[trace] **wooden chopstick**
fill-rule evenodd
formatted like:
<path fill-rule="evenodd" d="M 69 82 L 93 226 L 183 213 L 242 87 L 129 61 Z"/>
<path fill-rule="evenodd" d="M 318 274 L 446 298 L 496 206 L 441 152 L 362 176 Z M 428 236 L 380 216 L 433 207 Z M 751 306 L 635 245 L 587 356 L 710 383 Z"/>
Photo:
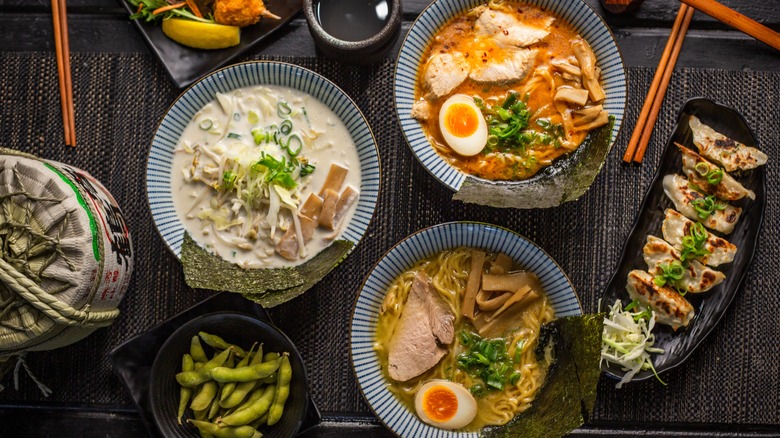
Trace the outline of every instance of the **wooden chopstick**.
<path fill-rule="evenodd" d="M 685 14 L 678 35 L 671 53 L 669 61 L 665 70 L 658 90 L 653 101 L 645 128 L 639 141 L 638 148 L 633 158 L 633 162 L 641 163 L 647 147 L 662 104 L 678 57 L 695 9 L 690 7 L 686 7 Z"/>
<path fill-rule="evenodd" d="M 635 160 L 635 155 L 639 150 L 637 162 L 641 162 L 660 107 L 682 44 L 694 10 L 683 3 L 679 10 L 649 90 L 623 158 L 625 162 L 629 163 Z"/>
<path fill-rule="evenodd" d="M 767 27 L 762 25 L 742 14 L 721 4 L 714 0 L 679 0 L 682 2 L 704 13 L 765 43 L 780 51 L 780 34 Z"/>
<path fill-rule="evenodd" d="M 76 146 L 75 127 L 75 120 L 73 100 L 71 71 L 70 64 L 70 55 L 67 22 L 67 13 L 65 0 L 52 0 L 52 14 L 54 26 L 54 32 L 55 46 L 58 68 L 59 85 L 61 101 L 61 109 L 63 117 L 64 137 L 66 145 L 72 146 Z"/>

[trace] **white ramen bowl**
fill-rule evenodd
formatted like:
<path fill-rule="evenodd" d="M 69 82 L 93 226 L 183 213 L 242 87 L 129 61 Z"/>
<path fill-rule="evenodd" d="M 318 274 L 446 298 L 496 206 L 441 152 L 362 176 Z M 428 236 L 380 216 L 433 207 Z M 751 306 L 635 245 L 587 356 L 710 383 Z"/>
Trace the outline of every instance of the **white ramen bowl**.
<path fill-rule="evenodd" d="M 513 231 L 495 225 L 473 222 L 452 222 L 438 225 L 418 231 L 400 242 L 381 258 L 364 282 L 354 308 L 351 329 L 351 358 L 360 389 L 369 405 L 383 423 L 392 431 L 402 437 L 478 437 L 478 432 L 463 432 L 443 430 L 423 423 L 416 414 L 408 409 L 387 387 L 389 382 L 381 370 L 378 356 L 373 347 L 375 340 L 379 311 L 389 287 L 400 274 L 410 268 L 418 261 L 445 250 L 464 246 L 483 249 L 490 252 L 503 252 L 512 258 L 518 265 L 538 276 L 542 286 L 549 299 L 557 318 L 582 315 L 582 307 L 571 283 L 563 271 L 552 258 L 536 245 Z"/>
<path fill-rule="evenodd" d="M 173 170 L 174 151 L 182 133 L 193 117 L 203 106 L 215 99 L 217 93 L 224 93 L 239 88 L 258 85 L 276 85 L 292 88 L 310 94 L 331 109 L 345 125 L 355 143 L 360 163 L 361 181 L 359 197 L 354 215 L 340 237 L 357 245 L 368 227 L 375 210 L 380 184 L 380 167 L 376 141 L 366 119 L 353 101 L 336 85 L 313 71 L 289 63 L 260 61 L 242 63 L 218 70 L 190 86 L 172 105 L 162 120 L 154 136 L 148 158 L 146 173 L 146 184 L 148 200 L 153 220 L 157 229 L 167 246 L 176 256 L 180 257 L 185 228 L 174 208 L 171 175 L 179 170 Z"/>
<path fill-rule="evenodd" d="M 420 70 L 424 67 L 423 56 L 436 32 L 453 18 L 477 6 L 485 4 L 485 0 L 437 0 L 427 7 L 412 25 L 402 45 L 397 61 L 393 87 L 396 112 L 403 134 L 417 159 L 433 176 L 446 186 L 455 191 L 460 189 L 467 177 L 479 179 L 452 166 L 434 150 L 419 122 L 410 116 L 415 97 L 416 83 Z M 606 95 L 603 107 L 615 118 L 608 150 L 612 147 L 622 125 L 626 102 L 626 75 L 621 55 L 611 32 L 600 16 L 582 0 L 523 0 L 522 2 L 540 7 L 569 23 L 590 45 L 597 57 L 597 65 L 602 71 L 602 84 Z M 527 180 L 500 182 L 504 184 L 527 184 L 538 176 Z"/>

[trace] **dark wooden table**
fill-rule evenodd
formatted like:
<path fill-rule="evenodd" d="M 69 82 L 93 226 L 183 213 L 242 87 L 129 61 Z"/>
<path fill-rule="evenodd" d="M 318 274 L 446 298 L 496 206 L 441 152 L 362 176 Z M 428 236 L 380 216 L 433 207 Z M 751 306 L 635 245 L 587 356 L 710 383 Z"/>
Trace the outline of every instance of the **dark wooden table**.
<path fill-rule="evenodd" d="M 144 436 L 146 432 L 132 407 L 107 410 L 89 406 L 12 406 L 5 404 L 0 392 L 0 436 L 28 436 L 129 437 Z M 678 67 L 719 68 L 731 70 L 780 71 L 780 53 L 700 13 L 696 13 L 678 63 Z M 75 52 L 144 53 L 149 50 L 117 0 L 71 0 L 68 5 L 71 50 Z M 662 52 L 679 4 L 673 0 L 646 0 L 637 11 L 627 15 L 612 15 L 603 10 L 597 0 L 587 0 L 605 19 L 612 29 L 627 65 L 655 67 Z M 49 0 L 0 0 L 0 50 L 12 52 L 54 52 L 54 43 Z M 671 424 L 649 430 L 646 425 L 633 424 L 627 417 L 622 424 L 590 424 L 574 432 L 572 436 L 744 436 L 757 437 L 780 436 L 780 431 L 758 425 L 747 426 L 741 425 Z M 319 56 L 311 39 L 304 19 L 300 16 L 282 30 L 249 53 L 261 55 L 280 55 L 306 57 Z M 311 436 L 392 436 L 372 418 L 358 419 L 327 416 L 322 425 L 306 435 Z M 724 4 L 776 30 L 780 30 L 780 1 L 722 0 Z M 430 0 L 403 0 L 403 34 Z"/>

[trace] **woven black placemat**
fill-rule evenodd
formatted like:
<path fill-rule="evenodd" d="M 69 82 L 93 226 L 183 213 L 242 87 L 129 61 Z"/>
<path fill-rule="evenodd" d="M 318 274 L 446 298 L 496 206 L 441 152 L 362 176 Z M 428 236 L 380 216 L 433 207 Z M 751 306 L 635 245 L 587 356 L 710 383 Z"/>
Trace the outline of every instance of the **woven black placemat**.
<path fill-rule="evenodd" d="M 518 231 L 545 249 L 571 277 L 586 311 L 595 311 L 600 294 L 611 275 L 681 104 L 690 97 L 704 96 L 733 107 L 745 115 L 771 159 L 767 169 L 768 197 L 762 240 L 744 286 L 724 320 L 683 367 L 662 375 L 668 386 L 649 381 L 614 390 L 614 380 L 601 379 L 594 419 L 604 421 L 738 423 L 780 425 L 780 293 L 779 172 L 778 139 L 780 135 L 780 73 L 688 69 L 675 71 L 648 154 L 642 166 L 625 166 L 620 159 L 652 76 L 651 69 L 631 68 L 628 72 L 630 96 L 624 131 L 592 188 L 580 200 L 555 209 L 534 211 L 503 210 L 451 202 L 451 194 L 417 163 L 400 134 L 392 104 L 392 61 L 366 68 L 347 67 L 328 60 L 275 58 L 313 69 L 337 83 L 357 102 L 372 126 L 380 148 L 383 178 L 377 213 L 362 242 L 348 260 L 305 295 L 270 311 L 272 318 L 296 343 L 308 365 L 314 399 L 323 412 L 369 414 L 357 387 L 348 356 L 350 311 L 362 280 L 379 257 L 396 242 L 419 228 L 446 221 L 467 219 L 492 222 Z M 208 294 L 186 288 L 178 262 L 165 248 L 152 223 L 144 191 L 145 158 L 158 121 L 178 93 L 151 56 L 138 54 L 74 54 L 72 58 L 79 147 L 72 149 L 63 145 L 56 63 L 54 55 L 15 53 L 0 54 L 0 144 L 84 168 L 104 183 L 116 197 L 128 219 L 136 251 L 136 270 L 118 322 L 77 344 L 56 351 L 32 354 L 28 359 L 34 373 L 54 390 L 50 402 L 130 406 L 130 400 L 110 368 L 107 354 L 114 346 L 205 298 Z M 0 403 L 38 403 L 43 400 L 31 380 L 22 377 L 22 389 L 0 392 Z"/>

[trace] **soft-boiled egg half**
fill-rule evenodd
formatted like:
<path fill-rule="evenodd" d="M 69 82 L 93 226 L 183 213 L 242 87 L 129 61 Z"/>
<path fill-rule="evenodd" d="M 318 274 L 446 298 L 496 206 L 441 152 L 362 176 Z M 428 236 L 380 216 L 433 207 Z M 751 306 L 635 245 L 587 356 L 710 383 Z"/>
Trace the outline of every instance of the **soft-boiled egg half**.
<path fill-rule="evenodd" d="M 463 156 L 474 156 L 483 150 L 486 145 L 488 136 L 487 124 L 484 117 L 472 98 L 462 94 L 455 94 L 444 102 L 439 113 L 439 126 L 445 141 L 455 152 Z"/>
<path fill-rule="evenodd" d="M 450 381 L 436 379 L 424 383 L 418 391 L 415 398 L 415 406 L 417 414 L 422 421 L 433 426 L 444 429 L 457 429 L 462 428 L 472 422 L 477 413 L 477 404 L 475 399 L 464 386 Z"/>

